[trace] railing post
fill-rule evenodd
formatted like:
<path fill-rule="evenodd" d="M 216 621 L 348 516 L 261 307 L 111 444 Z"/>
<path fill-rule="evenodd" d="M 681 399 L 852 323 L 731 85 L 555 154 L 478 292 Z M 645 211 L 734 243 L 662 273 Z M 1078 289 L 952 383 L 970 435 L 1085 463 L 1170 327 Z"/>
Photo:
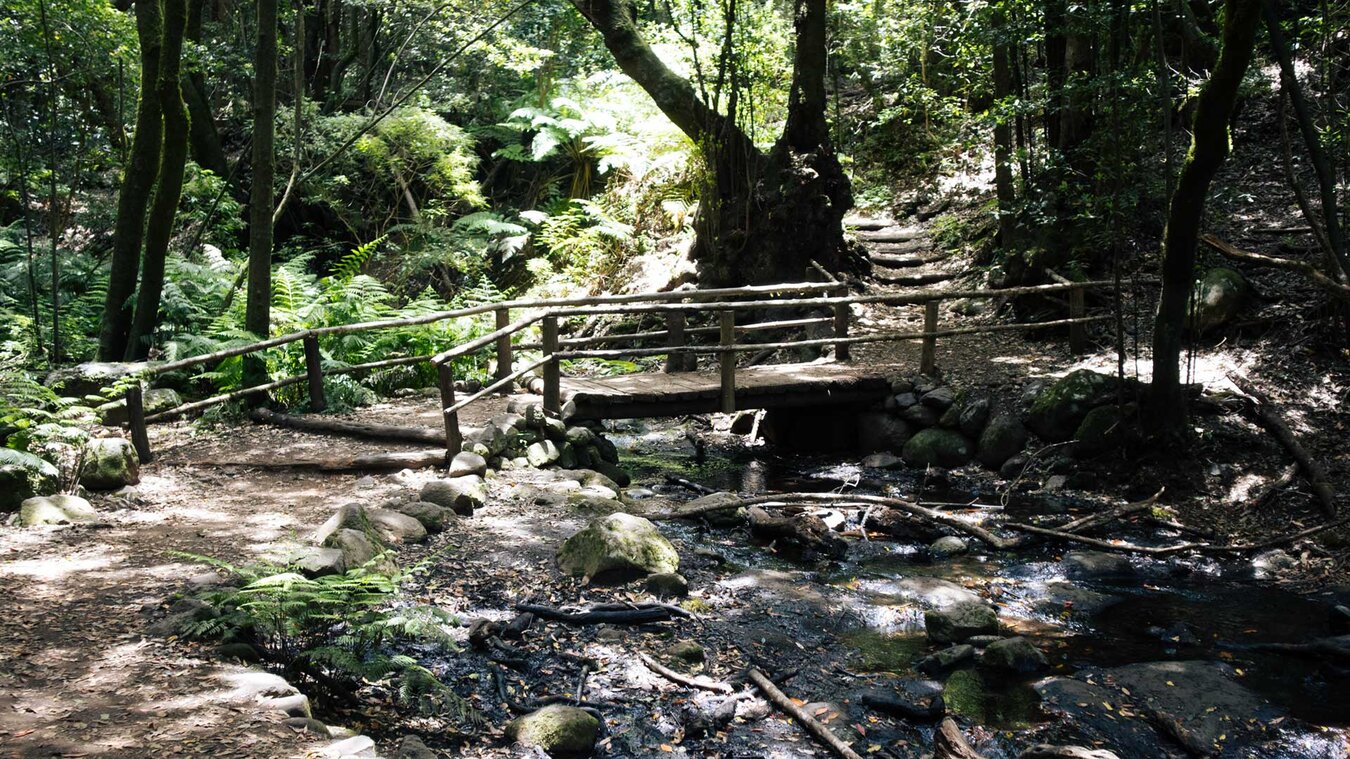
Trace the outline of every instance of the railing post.
<path fill-rule="evenodd" d="M 936 370 L 936 334 L 938 323 L 940 300 L 931 300 L 925 303 L 925 310 L 920 372 L 925 375 L 933 375 Z"/>
<path fill-rule="evenodd" d="M 667 324 L 667 347 L 679 348 L 686 346 L 685 317 L 683 311 L 669 311 L 666 316 Z M 688 371 L 688 354 L 680 353 L 667 354 L 664 370 L 667 373 Z"/>
<path fill-rule="evenodd" d="M 128 417 L 128 424 L 133 444 L 141 463 L 149 463 L 153 460 L 154 456 L 148 440 L 148 431 L 145 417 L 143 399 L 143 391 L 141 383 L 138 379 L 126 392 L 125 399 Z"/>
<path fill-rule="evenodd" d="M 1073 355 L 1081 355 L 1087 351 L 1087 338 L 1085 326 L 1082 322 L 1069 325 L 1069 340 L 1070 350 Z M 1082 319 L 1085 314 L 1085 294 L 1083 288 L 1076 288 L 1069 291 L 1069 315 L 1071 319 Z"/>
<path fill-rule="evenodd" d="M 836 338 L 848 338 L 849 326 L 851 314 L 849 304 L 845 303 L 834 304 L 834 334 Z M 835 343 L 835 361 L 846 362 L 851 359 L 850 346 L 845 342 Z M 848 286 L 842 286 L 838 292 L 838 297 L 848 297 Z"/>
<path fill-rule="evenodd" d="M 560 361 L 555 357 L 558 350 L 559 338 L 558 321 L 556 315 L 550 313 L 542 319 L 542 351 L 545 357 L 549 359 L 543 366 L 544 381 L 543 404 L 545 411 L 559 413 L 561 409 L 560 392 Z"/>
<path fill-rule="evenodd" d="M 324 394 L 320 351 L 317 336 L 311 334 L 304 337 L 303 341 L 311 411 L 318 412 L 323 411 L 326 407 L 326 402 Z"/>
<path fill-rule="evenodd" d="M 452 361 L 447 361 L 438 365 L 438 381 L 445 429 L 446 445 L 446 457 L 448 461 L 461 451 L 463 442 L 458 421 L 458 411 L 448 411 L 456 404 Z"/>
<path fill-rule="evenodd" d="M 736 409 L 735 395 L 736 387 L 736 352 L 730 349 L 735 345 L 735 312 L 730 310 L 723 310 L 719 314 L 720 338 L 719 343 L 723 349 L 720 353 L 720 363 L 721 377 L 720 381 L 721 395 L 721 412 L 726 413 L 733 413 Z"/>
<path fill-rule="evenodd" d="M 513 351 L 510 334 L 506 334 L 497 338 L 496 345 L 496 357 L 497 365 L 495 375 L 495 380 L 500 380 L 510 375 L 513 367 Z M 500 330 L 510 326 L 510 310 L 508 306 L 495 309 L 495 321 L 496 329 Z"/>

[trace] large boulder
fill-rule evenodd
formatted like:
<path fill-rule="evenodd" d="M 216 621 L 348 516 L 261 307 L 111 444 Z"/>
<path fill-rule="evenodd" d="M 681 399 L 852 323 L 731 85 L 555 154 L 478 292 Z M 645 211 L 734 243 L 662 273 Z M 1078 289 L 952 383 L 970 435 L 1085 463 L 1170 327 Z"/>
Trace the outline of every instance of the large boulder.
<path fill-rule="evenodd" d="M 911 433 L 908 425 L 889 412 L 875 411 L 862 413 L 858 417 L 858 443 L 860 451 L 868 453 L 900 450 L 910 438 Z"/>
<path fill-rule="evenodd" d="M 594 578 L 606 575 L 623 575 L 673 573 L 679 569 L 679 556 L 673 546 L 649 520 L 624 513 L 613 513 L 596 519 L 566 540 L 557 552 L 558 565 L 563 572 L 574 577 Z"/>
<path fill-rule="evenodd" d="M 558 461 L 561 454 L 557 445 L 551 440 L 545 440 L 531 444 L 526 450 L 526 457 L 532 467 L 543 468 Z"/>
<path fill-rule="evenodd" d="M 139 458 L 131 442 L 122 438 L 95 438 L 88 441 L 85 447 L 85 464 L 80 479 L 82 485 L 91 490 L 112 490 L 139 483 Z"/>
<path fill-rule="evenodd" d="M 457 516 L 453 510 L 436 504 L 420 501 L 413 501 L 387 505 L 389 509 L 416 519 L 429 533 L 437 533 L 442 531 L 453 522 Z"/>
<path fill-rule="evenodd" d="M 1135 430 L 1133 426 L 1135 410 L 1129 407 L 1122 409 L 1114 405 L 1104 405 L 1090 410 L 1076 430 L 1073 437 L 1074 442 L 1073 451 L 1077 457 L 1091 457 L 1100 455 L 1127 445 L 1134 436 Z"/>
<path fill-rule="evenodd" d="M 69 524 L 95 521 L 98 517 L 97 513 L 87 500 L 73 495 L 36 496 L 23 501 L 20 507 L 18 521 L 21 526 L 31 526 L 59 524 Z"/>
<path fill-rule="evenodd" d="M 1196 284 L 1192 307 L 1188 323 L 1195 331 L 1201 333 L 1220 326 L 1232 320 L 1241 310 L 1248 291 L 1248 284 L 1241 274 L 1230 268 L 1218 267 L 1207 270 Z"/>
<path fill-rule="evenodd" d="M 1044 388 L 1033 402 L 1027 418 L 1027 426 L 1040 437 L 1050 442 L 1062 442 L 1070 439 L 1091 409 L 1105 400 L 1112 386 L 1112 378 L 1083 368 L 1071 373 Z"/>
<path fill-rule="evenodd" d="M 153 364 L 112 362 L 87 362 L 73 366 L 57 369 L 48 374 L 43 383 L 62 395 L 69 397 L 81 397 L 98 394 L 105 388 L 124 378 L 153 366 Z"/>
<path fill-rule="evenodd" d="M 1045 656 L 1037 647 L 1024 637 L 1014 637 L 993 642 L 986 647 L 979 661 L 979 667 L 1003 674 L 1029 674 L 1048 669 L 1049 664 Z"/>
<path fill-rule="evenodd" d="M 902 458 L 909 464 L 915 466 L 935 466 L 949 468 L 961 467 L 970 462 L 973 451 L 970 442 L 957 431 L 939 428 L 930 428 L 921 431 L 912 437 L 905 445 L 902 451 Z"/>
<path fill-rule="evenodd" d="M 993 469 L 1000 469 L 1003 464 L 1021 452 L 1026 444 L 1028 436 L 1027 430 L 1016 415 L 1009 413 L 998 413 L 992 415 L 978 438 L 977 457 L 982 464 Z"/>
<path fill-rule="evenodd" d="M 961 643 L 975 636 L 998 634 L 999 624 L 995 609 L 981 602 L 967 601 L 951 605 L 946 608 L 926 610 L 924 617 L 928 638 L 935 643 Z"/>
<path fill-rule="evenodd" d="M 181 396 L 175 390 L 168 388 L 151 388 L 144 391 L 142 401 L 144 412 L 148 415 L 173 409 L 182 404 Z M 120 426 L 128 423 L 128 414 L 124 397 L 97 407 L 97 411 L 103 424 L 110 426 Z"/>
<path fill-rule="evenodd" d="M 418 500 L 448 508 L 460 515 L 471 516 L 475 509 L 482 507 L 486 500 L 486 488 L 483 478 L 476 475 L 467 475 L 433 481 L 426 484 L 420 492 Z"/>
<path fill-rule="evenodd" d="M 1106 582 L 1120 582 L 1129 581 L 1135 578 L 1136 571 L 1127 557 L 1107 552 L 1082 550 L 1083 551 L 1072 551 L 1065 555 L 1061 562 L 1066 574 L 1070 579 Z"/>
<path fill-rule="evenodd" d="M 580 708 L 558 704 L 552 704 L 508 722 L 505 732 L 508 738 L 518 743 L 542 749 L 551 756 L 585 756 L 592 753 L 600 725 L 596 718 Z"/>
<path fill-rule="evenodd" d="M 18 465 L 0 466 L 0 514 L 16 511 L 26 499 L 53 494 L 57 491 L 57 483 L 54 477 L 43 475 Z"/>
<path fill-rule="evenodd" d="M 470 451 L 462 451 L 455 455 L 450 464 L 448 473 L 451 478 L 471 475 L 483 476 L 486 472 L 488 462 L 481 456 Z"/>

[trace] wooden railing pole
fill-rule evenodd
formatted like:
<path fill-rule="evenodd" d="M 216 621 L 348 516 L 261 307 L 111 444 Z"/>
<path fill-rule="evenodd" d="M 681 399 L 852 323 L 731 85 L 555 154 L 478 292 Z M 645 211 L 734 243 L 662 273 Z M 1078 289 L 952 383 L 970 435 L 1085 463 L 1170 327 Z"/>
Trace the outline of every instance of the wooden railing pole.
<path fill-rule="evenodd" d="M 126 391 L 125 399 L 128 416 L 128 424 L 133 444 L 141 463 L 150 463 L 154 457 L 148 438 L 148 430 L 144 412 L 143 393 L 142 384 L 138 381 Z"/>
<path fill-rule="evenodd" d="M 1069 326 L 1069 340 L 1070 350 L 1073 355 L 1080 355 L 1086 352 L 1087 344 L 1086 325 L 1081 323 L 1076 323 Z M 1069 318 L 1074 319 L 1081 319 L 1085 314 L 1085 291 L 1081 288 L 1069 290 Z"/>
<path fill-rule="evenodd" d="M 683 312 L 669 312 L 667 316 L 667 347 L 679 348 L 686 346 L 685 316 Z M 667 355 L 664 370 L 667 373 L 686 371 L 689 355 L 681 353 L 672 353 Z"/>
<path fill-rule="evenodd" d="M 931 376 L 936 370 L 936 333 L 938 325 L 940 300 L 932 300 L 925 303 L 924 330 L 925 335 L 922 342 L 922 347 L 920 373 Z"/>
<path fill-rule="evenodd" d="M 736 390 L 736 353 L 732 350 L 722 350 L 720 354 L 721 386 L 721 412 L 730 414 L 736 410 L 735 394 Z M 720 337 L 719 344 L 725 348 L 729 348 L 735 345 L 735 311 L 725 310 L 719 313 Z"/>
<path fill-rule="evenodd" d="M 851 313 L 849 304 L 842 303 L 834 305 L 834 321 L 833 325 L 835 338 L 848 338 Z M 851 359 L 849 343 L 837 343 L 835 347 L 835 361 L 846 362 Z M 849 294 L 847 286 L 842 286 L 838 294 L 841 297 L 845 297 Z"/>
<path fill-rule="evenodd" d="M 326 401 L 324 393 L 320 350 L 317 336 L 307 335 L 303 340 L 310 404 L 310 410 L 314 412 L 323 411 L 326 407 Z"/>
<path fill-rule="evenodd" d="M 495 379 L 499 380 L 511 374 L 513 365 L 513 350 L 510 334 L 499 336 L 496 343 L 496 359 L 497 363 L 495 375 Z M 510 307 L 502 307 L 495 310 L 495 324 L 497 331 L 510 326 Z"/>
<path fill-rule="evenodd" d="M 543 407 L 547 412 L 559 413 L 561 409 L 560 392 L 560 360 L 554 357 L 558 351 L 559 337 L 558 321 L 556 315 L 550 314 L 542 319 L 542 351 L 546 357 L 550 359 L 543 367 L 544 377 Z"/>
<path fill-rule="evenodd" d="M 447 361 L 438 365 L 438 383 L 440 391 L 440 399 L 445 429 L 447 462 L 462 450 L 462 437 L 459 426 L 458 417 L 458 411 L 446 411 L 455 406 L 455 399 L 454 376 L 452 363 Z"/>

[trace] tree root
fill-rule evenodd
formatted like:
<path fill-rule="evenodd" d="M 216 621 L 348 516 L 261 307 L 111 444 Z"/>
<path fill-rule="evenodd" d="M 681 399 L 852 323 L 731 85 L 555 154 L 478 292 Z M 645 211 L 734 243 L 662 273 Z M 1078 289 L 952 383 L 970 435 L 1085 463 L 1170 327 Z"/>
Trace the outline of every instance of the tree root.
<path fill-rule="evenodd" d="M 662 665 L 645 653 L 639 653 L 638 657 L 646 667 L 655 673 L 677 684 L 692 688 L 727 694 L 731 694 L 734 690 L 732 686 L 725 683 L 705 680 L 683 675 Z"/>

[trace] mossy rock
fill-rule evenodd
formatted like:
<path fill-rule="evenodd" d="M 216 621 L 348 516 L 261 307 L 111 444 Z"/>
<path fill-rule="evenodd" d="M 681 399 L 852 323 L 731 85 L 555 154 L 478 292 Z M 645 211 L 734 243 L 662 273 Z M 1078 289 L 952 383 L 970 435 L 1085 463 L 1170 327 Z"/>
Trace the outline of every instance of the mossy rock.
<path fill-rule="evenodd" d="M 649 520 L 624 513 L 614 513 L 596 519 L 564 542 L 557 552 L 558 565 L 563 572 L 574 577 L 594 578 L 613 575 L 636 575 L 674 573 L 679 569 L 679 556 L 673 546 Z"/>
<path fill-rule="evenodd" d="M 901 457 L 909 464 L 915 466 L 936 466 L 948 468 L 960 467 L 970 462 L 973 452 L 971 442 L 957 431 L 940 428 L 930 428 L 917 432 L 904 446 Z"/>
<path fill-rule="evenodd" d="M 1074 454 L 1080 457 L 1092 457 L 1123 447 L 1136 437 L 1133 409 L 1129 407 L 1122 409 L 1114 405 L 1104 405 L 1091 410 L 1074 433 Z"/>
<path fill-rule="evenodd" d="M 1249 289 L 1245 277 L 1231 268 L 1217 267 L 1208 270 L 1196 284 L 1188 324 L 1197 332 L 1202 333 L 1228 323 L 1240 312 Z"/>
<path fill-rule="evenodd" d="M 55 477 L 46 476 L 17 465 L 0 466 L 0 514 L 17 511 L 26 499 L 55 494 L 58 488 Z"/>
<path fill-rule="evenodd" d="M 997 413 L 990 418 L 979 437 L 978 443 L 977 456 L 981 463 L 993 469 L 999 469 L 1009 460 L 1021 453 L 1027 442 L 1028 434 L 1022 422 L 1016 415 L 1007 413 Z"/>
<path fill-rule="evenodd" d="M 23 526 L 70 524 L 96 521 L 99 515 L 86 499 L 71 495 L 53 495 L 30 498 L 22 502 L 19 512 L 19 524 Z"/>
<path fill-rule="evenodd" d="M 1112 388 L 1113 379 L 1105 375 L 1084 369 L 1075 371 L 1056 381 L 1041 391 L 1032 405 L 1026 423 L 1031 430 L 1048 442 L 1061 442 L 1069 440 L 1092 408 L 1100 404 Z"/>
<path fill-rule="evenodd" d="M 139 458 L 130 441 L 120 438 L 94 438 L 87 443 L 85 449 L 85 466 L 80 478 L 81 484 L 91 490 L 112 490 L 139 483 Z"/>
<path fill-rule="evenodd" d="M 508 738 L 523 745 L 538 747 L 553 756 L 586 756 L 593 751 L 600 724 L 595 717 L 579 708 L 558 704 L 553 704 L 520 717 L 507 724 L 505 732 Z"/>

